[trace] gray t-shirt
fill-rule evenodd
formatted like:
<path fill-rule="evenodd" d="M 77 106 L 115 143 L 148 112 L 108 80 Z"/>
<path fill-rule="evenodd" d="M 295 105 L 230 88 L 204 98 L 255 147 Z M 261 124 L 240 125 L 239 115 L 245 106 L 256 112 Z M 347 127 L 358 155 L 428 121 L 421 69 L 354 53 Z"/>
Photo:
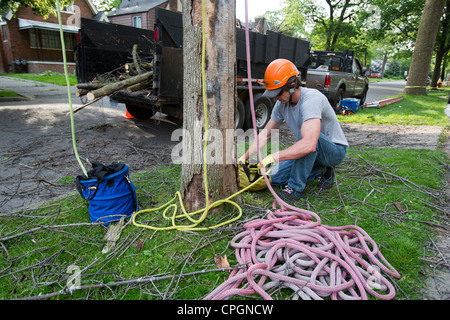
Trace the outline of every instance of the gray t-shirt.
<path fill-rule="evenodd" d="M 282 123 L 283 119 L 299 140 L 301 136 L 300 133 L 301 127 L 304 121 L 314 118 L 321 119 L 321 132 L 328 137 L 335 143 L 348 147 L 349 145 L 347 140 L 336 116 L 335 112 L 325 96 L 317 90 L 303 87 L 301 87 L 300 98 L 296 106 L 292 107 L 290 103 L 286 104 L 281 104 L 279 100 L 276 102 L 271 115 L 272 120 L 278 123 Z"/>

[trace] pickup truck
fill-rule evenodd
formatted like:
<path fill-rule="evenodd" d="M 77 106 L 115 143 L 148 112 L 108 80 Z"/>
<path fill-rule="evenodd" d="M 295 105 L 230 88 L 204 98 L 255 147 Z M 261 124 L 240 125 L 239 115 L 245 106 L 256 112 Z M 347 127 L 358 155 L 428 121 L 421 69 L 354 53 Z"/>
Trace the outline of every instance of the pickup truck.
<path fill-rule="evenodd" d="M 149 119 L 157 111 L 176 119 L 181 119 L 183 114 L 182 108 L 183 94 L 183 35 L 182 14 L 158 8 L 155 11 L 155 27 L 154 31 L 93 21 L 81 18 L 81 27 L 79 31 L 79 42 L 77 46 L 77 74 L 78 82 L 88 82 L 98 75 L 118 67 L 130 58 L 134 40 L 147 54 L 152 53 L 151 57 L 153 65 L 153 85 L 145 90 L 130 93 L 126 90 L 120 90 L 111 95 L 110 98 L 126 105 L 127 111 L 136 118 Z M 293 62 L 301 72 L 302 83 L 306 83 L 306 77 L 308 66 L 310 62 L 310 42 L 270 31 L 265 34 L 250 31 L 250 43 L 252 79 L 247 78 L 247 65 L 245 31 L 241 28 L 236 28 L 236 91 L 237 99 L 235 114 L 236 127 L 245 129 L 252 128 L 252 123 L 249 98 L 249 84 L 251 80 L 254 96 L 254 104 L 257 128 L 262 129 L 270 119 L 274 101 L 262 96 L 265 89 L 261 82 L 264 78 L 265 69 L 270 62 L 277 58 L 285 58 Z M 140 52 L 140 57 L 145 52 Z"/>
<path fill-rule="evenodd" d="M 348 97 L 360 99 L 360 105 L 364 105 L 369 86 L 369 80 L 365 75 L 360 63 L 355 56 L 354 51 L 346 50 L 342 52 L 320 51 L 311 51 L 311 63 L 307 72 L 306 87 L 317 89 L 326 96 L 337 113 L 341 113 L 341 103 L 343 99 Z"/>

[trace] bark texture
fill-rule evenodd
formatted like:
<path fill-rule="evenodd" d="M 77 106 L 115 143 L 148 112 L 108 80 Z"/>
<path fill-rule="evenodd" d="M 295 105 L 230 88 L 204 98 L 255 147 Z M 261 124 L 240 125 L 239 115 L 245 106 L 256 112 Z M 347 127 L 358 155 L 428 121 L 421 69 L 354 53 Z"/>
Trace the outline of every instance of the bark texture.
<path fill-rule="evenodd" d="M 435 43 L 436 37 L 439 27 L 440 19 L 443 13 L 444 4 L 444 0 L 426 0 L 418 32 L 407 83 L 404 92 L 405 94 L 418 95 L 426 95 L 426 85 Z"/>
<path fill-rule="evenodd" d="M 235 158 L 236 140 L 233 133 L 235 122 L 234 118 L 236 94 L 235 89 L 235 62 L 236 58 L 235 21 L 235 1 L 219 0 L 206 0 L 206 84 L 208 127 L 207 168 L 209 196 L 211 201 L 219 200 L 234 193 L 238 190 L 238 177 L 236 167 L 233 160 Z M 202 0 L 183 0 L 183 38 L 184 70 L 183 127 L 186 133 L 183 139 L 183 153 L 182 180 L 181 189 L 184 196 L 186 208 L 190 210 L 198 209 L 205 205 L 205 194 L 203 176 L 203 141 L 205 133 L 205 119 L 202 92 Z"/>

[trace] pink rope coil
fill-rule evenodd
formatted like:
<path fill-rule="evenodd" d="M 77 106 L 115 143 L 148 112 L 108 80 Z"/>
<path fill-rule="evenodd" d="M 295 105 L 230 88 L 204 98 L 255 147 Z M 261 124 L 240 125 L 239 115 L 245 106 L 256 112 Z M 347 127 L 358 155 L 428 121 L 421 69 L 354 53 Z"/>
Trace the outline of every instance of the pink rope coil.
<path fill-rule="evenodd" d="M 246 223 L 243 231 L 232 239 L 231 244 L 234 248 L 238 264 L 246 264 L 248 268 L 233 271 L 228 279 L 204 298 L 217 300 L 226 299 L 236 295 L 246 296 L 258 294 L 265 299 L 273 299 L 267 291 L 275 287 L 287 288 L 294 291 L 292 299 L 322 299 L 327 296 L 333 299 L 368 299 L 368 294 L 380 299 L 392 299 L 395 295 L 395 288 L 381 273 L 388 274 L 396 278 L 400 277 L 399 273 L 388 263 L 379 250 L 377 245 L 364 230 L 356 226 L 333 227 L 322 225 L 318 216 L 313 213 L 303 210 L 287 211 L 286 207 L 276 210 L 276 201 L 274 201 L 274 212 L 270 212 L 265 219 L 259 219 Z M 311 219 L 315 216 L 316 220 Z"/>

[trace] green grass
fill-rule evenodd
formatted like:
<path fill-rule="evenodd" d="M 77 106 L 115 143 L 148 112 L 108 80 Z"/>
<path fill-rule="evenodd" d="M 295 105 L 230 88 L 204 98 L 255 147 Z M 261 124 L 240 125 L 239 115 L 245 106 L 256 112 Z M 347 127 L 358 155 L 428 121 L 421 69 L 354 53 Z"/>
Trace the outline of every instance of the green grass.
<path fill-rule="evenodd" d="M 30 73 L 14 73 L 2 74 L 2 76 L 5 76 L 17 78 L 29 80 L 36 81 L 36 85 L 40 84 L 37 82 L 51 83 L 49 84 L 62 85 L 60 86 L 66 85 L 65 75 L 60 73 L 47 71 L 40 74 Z M 73 75 L 69 75 L 69 80 L 71 86 L 77 84 L 77 78 Z"/>
<path fill-rule="evenodd" d="M 19 96 L 16 92 L 3 90 L 0 90 L 0 97 L 17 97 Z"/>
<path fill-rule="evenodd" d="M 265 210 L 271 208 L 273 197 L 268 190 L 260 192 L 246 193 L 241 198 L 244 215 L 237 223 L 209 231 L 190 232 L 178 231 L 156 231 L 131 225 L 127 226 L 117 244 L 116 250 L 109 254 L 102 254 L 104 227 L 78 224 L 89 222 L 87 206 L 77 194 L 64 199 L 44 208 L 0 218 L 0 238 L 22 233 L 38 226 L 73 225 L 59 228 L 45 228 L 31 233 L 27 233 L 2 242 L 7 250 L 0 251 L 0 299 L 16 298 L 56 292 L 66 285 L 68 278 L 67 268 L 74 264 L 82 269 L 81 285 L 106 283 L 152 275 L 176 275 L 215 269 L 214 255 L 227 255 L 229 263 L 233 265 L 237 264 L 230 242 L 232 237 L 243 230 L 242 225 L 245 221 L 265 216 Z M 348 157 L 337 169 L 338 188 L 318 193 L 315 181 L 307 186 L 307 197 L 295 203 L 297 207 L 310 210 L 320 215 L 324 225 L 339 226 L 356 224 L 367 232 L 381 247 L 383 255 L 400 272 L 402 279 L 394 281 L 402 290 L 397 293 L 397 299 L 420 299 L 419 289 L 423 286 L 425 265 L 421 259 L 424 245 L 432 234 L 432 224 L 440 224 L 439 212 L 433 206 L 439 207 L 435 195 L 444 184 L 444 168 L 448 161 L 442 151 L 377 149 L 349 149 Z M 89 299 L 160 299 L 163 295 L 172 299 L 199 299 L 228 278 L 228 272 L 213 272 L 158 281 L 118 287 L 76 291 L 71 295 L 59 296 L 58 299 L 72 299 L 85 298 L 89 293 Z M 180 184 L 180 165 L 157 166 L 148 171 L 133 175 L 132 179 L 136 186 L 141 209 L 157 207 L 172 199 Z M 158 213 L 138 215 L 138 221 L 149 226 L 165 226 L 169 223 Z M 236 209 L 223 215 L 211 214 L 202 226 L 207 226 L 237 215 Z M 399 213 L 393 202 L 398 202 L 405 210 Z M 143 247 L 138 249 L 139 242 Z"/>
<path fill-rule="evenodd" d="M 81 269 L 81 286 L 107 284 L 153 275 L 157 279 L 152 282 L 135 282 L 125 285 L 75 291 L 64 295 L 55 295 L 52 299 L 200 299 L 227 279 L 229 272 L 202 272 L 215 269 L 214 257 L 226 255 L 231 266 L 237 264 L 233 248 L 230 243 L 233 236 L 243 231 L 243 224 L 251 219 L 264 218 L 274 199 L 269 190 L 258 192 L 246 192 L 239 199 L 244 213 L 241 219 L 229 225 L 208 231 L 159 231 L 127 225 L 113 251 L 103 255 L 105 227 L 89 224 L 88 206 L 78 194 L 60 199 L 43 207 L 0 217 L 0 299 L 20 298 L 58 292 L 70 282 L 68 268 L 75 266 Z M 444 189 L 449 159 L 443 150 L 415 150 L 359 147 L 349 148 L 347 158 L 337 168 L 337 185 L 330 190 L 318 192 L 316 180 L 308 184 L 306 197 L 294 203 L 296 207 L 312 211 L 320 216 L 322 224 L 332 226 L 356 225 L 364 229 L 379 246 L 382 253 L 389 262 L 401 275 L 400 280 L 390 279 L 396 286 L 396 300 L 420 299 L 430 267 L 423 259 L 428 254 L 425 248 L 436 231 L 436 226 L 444 224 L 447 197 Z M 445 101 L 434 93 L 424 97 L 407 97 L 398 104 L 375 110 L 366 109 L 357 114 L 340 118 L 344 120 L 355 118 L 364 123 L 369 111 L 376 117 L 373 121 L 387 119 L 388 124 L 419 123 L 447 126 L 443 112 Z M 159 207 L 173 198 L 180 185 L 181 165 L 159 165 L 144 172 L 132 174 L 131 178 L 136 186 L 140 209 Z M 237 216 L 237 209 L 227 207 L 219 213 L 211 213 L 201 226 L 210 226 Z M 139 214 L 137 221 L 148 226 L 167 226 L 171 223 L 164 219 L 161 212 Z M 68 176 L 59 183 L 74 183 Z M 288 298 L 288 293 L 281 291 L 281 298 Z M 166 277 L 163 281 L 157 277 Z"/>
<path fill-rule="evenodd" d="M 365 108 L 354 114 L 345 116 L 338 115 L 339 122 L 345 123 L 370 124 L 379 125 L 400 125 L 433 126 L 439 126 L 443 127 L 447 125 L 448 119 L 444 112 L 446 107 L 447 98 L 445 93 L 433 93 L 426 96 L 403 96 L 403 100 L 381 108 Z"/>

